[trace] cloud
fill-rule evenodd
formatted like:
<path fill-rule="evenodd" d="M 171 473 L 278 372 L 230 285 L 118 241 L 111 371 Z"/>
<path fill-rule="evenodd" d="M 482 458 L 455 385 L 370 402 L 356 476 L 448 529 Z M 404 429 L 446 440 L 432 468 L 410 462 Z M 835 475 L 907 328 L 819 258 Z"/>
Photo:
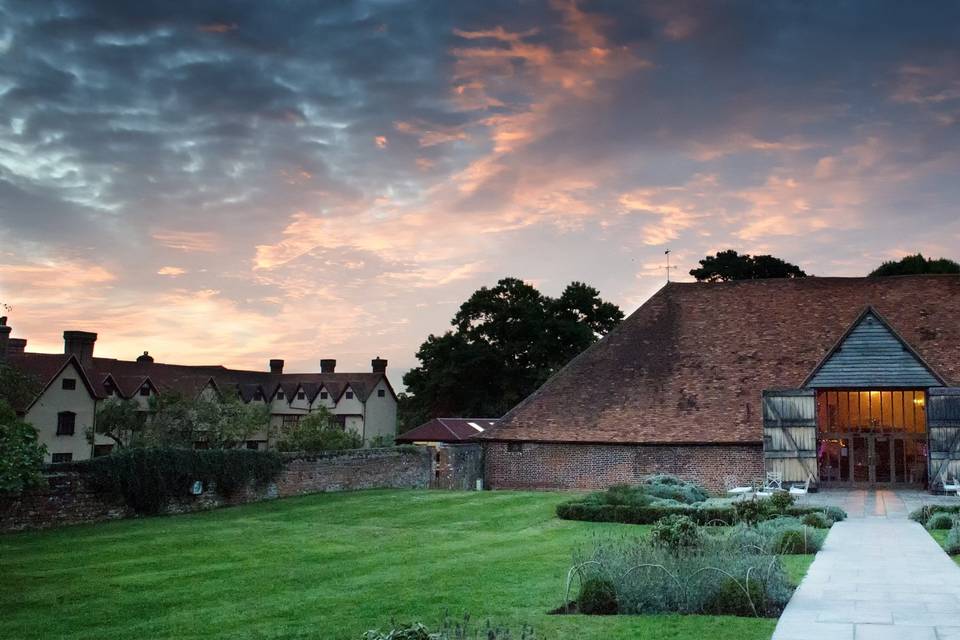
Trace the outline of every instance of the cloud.
<path fill-rule="evenodd" d="M 186 274 L 188 272 L 184 269 L 179 267 L 171 266 L 164 266 L 157 271 L 158 276 L 159 275 L 175 277 Z"/>

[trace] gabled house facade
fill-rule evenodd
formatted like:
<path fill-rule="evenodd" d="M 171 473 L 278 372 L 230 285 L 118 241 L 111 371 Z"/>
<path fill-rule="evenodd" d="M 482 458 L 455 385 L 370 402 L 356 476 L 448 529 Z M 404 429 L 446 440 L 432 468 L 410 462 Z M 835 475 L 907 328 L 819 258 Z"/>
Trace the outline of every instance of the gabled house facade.
<path fill-rule="evenodd" d="M 144 413 L 149 411 L 151 398 L 168 393 L 211 399 L 234 394 L 244 402 L 270 406 L 270 425 L 262 432 L 251 436 L 244 446 L 253 449 L 270 449 L 282 438 L 283 430 L 321 407 L 331 412 L 342 427 L 359 435 L 366 444 L 377 437 L 393 437 L 396 432 L 397 399 L 386 373 L 387 361 L 378 357 L 372 360 L 370 372 L 352 373 L 335 372 L 336 359 L 323 359 L 319 373 L 284 373 L 282 359 L 270 360 L 268 372 L 231 369 L 220 366 L 198 366 L 157 363 L 147 352 L 132 361 L 94 357 L 95 332 L 65 331 L 63 354 L 26 352 L 26 339 L 10 337 L 11 328 L 3 317 L 0 321 L 0 360 L 41 382 L 42 390 L 28 405 L 15 408 L 37 429 L 41 442 L 47 446 L 47 462 L 66 462 L 108 453 L 114 445 L 113 439 L 98 435 L 92 446 L 85 435 L 94 424 L 98 405 L 114 398 L 132 399 Z"/>
<path fill-rule="evenodd" d="M 635 480 L 662 471 L 698 481 L 715 490 L 763 477 L 766 471 L 780 472 L 786 482 L 810 481 L 819 486 L 938 486 L 945 477 L 956 478 L 960 468 L 960 275 L 930 275 L 881 278 L 803 278 L 714 283 L 669 283 L 612 332 L 577 357 L 479 438 L 486 442 L 486 480 L 491 487 L 593 488 Z"/>

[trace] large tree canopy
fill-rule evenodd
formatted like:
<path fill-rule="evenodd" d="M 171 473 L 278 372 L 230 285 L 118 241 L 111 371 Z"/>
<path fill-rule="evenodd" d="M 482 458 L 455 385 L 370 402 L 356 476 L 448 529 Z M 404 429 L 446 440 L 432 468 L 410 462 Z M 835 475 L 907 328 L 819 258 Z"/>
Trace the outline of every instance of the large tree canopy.
<path fill-rule="evenodd" d="M 421 364 L 404 375 L 404 382 L 409 392 L 401 397 L 401 429 L 406 430 L 437 416 L 498 417 L 532 392 L 557 370 L 620 322 L 624 316 L 617 306 L 601 299 L 597 290 L 580 282 L 570 283 L 558 299 L 543 295 L 534 287 L 516 278 L 504 278 L 494 288 L 480 288 L 462 305 L 452 320 L 453 329 L 440 336 L 430 335 L 416 354 Z"/>
<path fill-rule="evenodd" d="M 869 274 L 870 277 L 921 274 L 960 274 L 960 264 L 952 260 L 944 258 L 934 259 L 927 259 L 920 253 L 902 258 L 898 261 L 888 261 L 883 263 Z"/>
<path fill-rule="evenodd" d="M 806 273 L 797 266 L 770 255 L 758 255 L 740 254 L 733 250 L 726 250 L 711 256 L 709 255 L 699 261 L 700 267 L 690 270 L 690 275 L 694 276 L 699 282 L 716 282 L 757 279 L 807 277 Z"/>

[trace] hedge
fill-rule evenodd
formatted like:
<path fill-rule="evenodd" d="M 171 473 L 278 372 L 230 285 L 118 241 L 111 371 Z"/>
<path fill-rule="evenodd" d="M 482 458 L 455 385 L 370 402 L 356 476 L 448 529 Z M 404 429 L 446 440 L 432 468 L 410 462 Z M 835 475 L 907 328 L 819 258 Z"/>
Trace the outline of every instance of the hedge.
<path fill-rule="evenodd" d="M 925 505 L 915 510 L 909 514 L 909 518 L 925 526 L 930 517 L 936 513 L 956 514 L 960 513 L 960 504 L 950 505 L 937 505 Z"/>
<path fill-rule="evenodd" d="M 715 506 L 699 505 L 634 506 L 628 505 L 610 505 L 573 501 L 558 505 L 556 509 L 557 516 L 561 519 L 600 522 L 612 522 L 628 524 L 652 524 L 669 515 L 686 515 L 701 525 L 725 523 L 733 524 L 738 520 L 733 505 L 719 505 Z M 789 507 L 781 514 L 770 512 L 770 516 L 785 515 L 800 517 L 808 513 L 825 513 L 832 521 L 840 521 L 846 519 L 846 512 L 836 507 L 818 507 L 810 505 L 794 505 Z"/>
<path fill-rule="evenodd" d="M 220 495 L 228 496 L 251 483 L 262 485 L 274 479 L 283 468 L 282 458 L 276 453 L 241 449 L 227 450 L 220 449 L 198 450 L 171 448 L 131 448 L 80 463 L 74 463 L 74 467 L 89 474 L 91 486 L 96 490 L 118 496 L 137 513 L 159 513 L 171 499 L 189 495 L 192 484 L 199 480 L 208 486 L 212 485 Z"/>

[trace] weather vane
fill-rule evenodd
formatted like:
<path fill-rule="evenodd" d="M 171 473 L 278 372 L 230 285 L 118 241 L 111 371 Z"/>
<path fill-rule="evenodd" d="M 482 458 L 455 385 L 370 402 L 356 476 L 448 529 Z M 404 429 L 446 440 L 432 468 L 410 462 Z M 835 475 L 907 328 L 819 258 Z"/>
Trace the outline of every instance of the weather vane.
<path fill-rule="evenodd" d="M 670 267 L 670 249 L 664 251 L 667 260 L 667 264 L 665 268 L 666 272 L 666 279 L 669 284 L 670 281 L 670 273 L 671 269 L 675 269 L 677 267 Z"/>

